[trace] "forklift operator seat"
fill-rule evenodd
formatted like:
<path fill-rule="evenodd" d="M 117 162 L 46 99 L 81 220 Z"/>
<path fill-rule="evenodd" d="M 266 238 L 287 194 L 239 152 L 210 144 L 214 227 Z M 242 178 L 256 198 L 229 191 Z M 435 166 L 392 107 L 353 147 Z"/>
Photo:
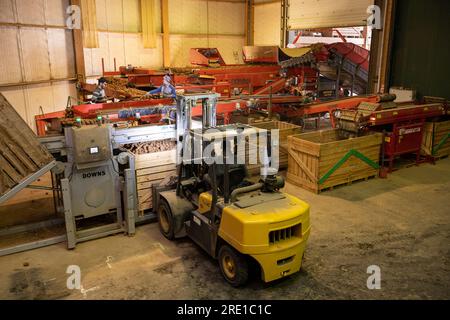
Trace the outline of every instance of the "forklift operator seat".
<path fill-rule="evenodd" d="M 229 176 L 230 192 L 237 188 L 241 186 L 247 177 L 248 173 L 247 170 L 246 165 L 229 165 Z M 222 194 L 223 192 L 223 188 L 225 179 L 224 178 L 225 169 L 225 165 L 217 165 L 216 170 L 217 180 L 217 184 Z"/>

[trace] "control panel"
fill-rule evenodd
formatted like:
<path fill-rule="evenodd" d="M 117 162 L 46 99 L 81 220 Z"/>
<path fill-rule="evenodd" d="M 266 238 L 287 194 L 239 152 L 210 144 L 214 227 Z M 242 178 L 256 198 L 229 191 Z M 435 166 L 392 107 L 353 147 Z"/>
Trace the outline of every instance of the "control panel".
<path fill-rule="evenodd" d="M 112 157 L 110 130 L 108 126 L 87 126 L 79 128 L 77 127 L 72 128 L 72 133 L 74 162 L 77 164 L 84 164 L 105 161 Z"/>

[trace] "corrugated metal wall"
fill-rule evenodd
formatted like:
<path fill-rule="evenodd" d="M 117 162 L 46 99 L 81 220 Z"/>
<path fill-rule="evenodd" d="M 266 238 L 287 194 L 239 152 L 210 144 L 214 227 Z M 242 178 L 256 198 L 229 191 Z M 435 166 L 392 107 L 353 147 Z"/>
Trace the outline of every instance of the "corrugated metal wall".
<path fill-rule="evenodd" d="M 99 30 L 99 39 L 100 47 L 93 49 L 85 49 L 85 55 L 86 75 L 89 77 L 96 77 L 102 74 L 102 57 L 104 60 L 106 71 L 114 71 L 114 59 L 116 59 L 116 67 L 130 64 L 134 66 L 153 68 L 160 68 L 162 65 L 162 42 L 160 37 L 157 42 L 157 48 L 153 49 L 144 49 L 142 40 L 141 25 L 140 0 L 96 0 L 97 25 Z M 158 33 L 161 32 L 161 19 L 160 15 L 155 15 L 155 27 Z M 160 12 L 160 1 L 155 1 L 155 12 Z"/>
<path fill-rule="evenodd" d="M 269 2 L 262 0 L 264 1 L 255 1 L 254 10 L 254 45 L 273 45 L 280 46 L 281 24 L 281 1 L 272 2 L 274 1 Z"/>
<path fill-rule="evenodd" d="M 397 0 L 393 46 L 391 62 L 390 86 L 400 86 L 417 90 L 419 97 L 424 95 L 444 97 L 450 100 L 450 87 L 448 78 L 450 70 L 450 43 L 449 39 L 450 29 L 450 1 L 432 0 L 427 1 L 417 0 Z"/>
<path fill-rule="evenodd" d="M 175 67 L 184 67 L 189 66 L 189 49 L 195 47 L 215 47 L 219 48 L 226 62 L 231 64 L 236 63 L 242 63 L 242 48 L 245 44 L 245 2 L 241 0 L 223 2 L 202 0 L 169 0 L 170 45 L 171 65 Z M 95 49 L 85 49 L 86 72 L 88 77 L 96 77 L 102 74 L 102 57 L 105 62 L 105 71 L 114 71 L 114 57 L 118 66 L 131 64 L 136 66 L 160 69 L 163 64 L 162 38 L 158 35 L 157 48 L 153 49 L 143 49 L 141 27 L 140 0 L 96 0 L 100 47 Z M 161 17 L 158 13 L 155 17 L 155 28 L 160 36 L 161 30 Z M 155 12 L 161 12 L 160 1 L 155 1 Z"/>
<path fill-rule="evenodd" d="M 316 28 L 339 27 L 349 27 L 365 25 L 368 17 L 367 8 L 375 2 L 372 0 L 290 0 L 289 17 L 288 25 L 290 29 L 303 29 Z"/>
<path fill-rule="evenodd" d="M 51 112 L 64 109 L 68 95 L 76 96 L 75 83 L 68 81 L 56 81 L 54 80 L 75 78 L 75 67 L 72 31 L 65 29 L 65 10 L 69 4 L 69 0 L 0 0 L 0 90 L 32 128 L 35 129 L 34 116 L 43 112 Z M 25 84 L 32 82 L 41 82 L 38 84 Z"/>
<path fill-rule="evenodd" d="M 226 2 L 199 0 L 169 0 L 169 22 L 171 35 L 170 40 L 171 66 L 182 67 L 189 66 L 189 49 L 195 47 L 217 47 L 220 51 L 225 61 L 230 64 L 242 63 L 242 48 L 245 44 L 245 1 Z"/>

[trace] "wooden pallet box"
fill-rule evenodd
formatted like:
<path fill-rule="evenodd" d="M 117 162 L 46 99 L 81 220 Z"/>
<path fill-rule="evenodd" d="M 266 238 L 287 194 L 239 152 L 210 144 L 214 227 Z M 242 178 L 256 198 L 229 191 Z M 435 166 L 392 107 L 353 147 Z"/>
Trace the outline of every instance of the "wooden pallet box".
<path fill-rule="evenodd" d="M 48 166 L 55 160 L 45 147 L 41 146 L 35 134 L 25 121 L 19 115 L 5 97 L 0 92 L 0 197 L 18 186 L 44 167 Z"/>
<path fill-rule="evenodd" d="M 422 154 L 439 158 L 444 157 L 450 155 L 450 121 L 444 121 L 440 122 L 428 122 L 425 124 L 423 140 L 422 145 Z"/>
<path fill-rule="evenodd" d="M 337 186 L 350 183 L 359 180 L 377 176 L 379 171 L 380 152 L 382 141 L 382 134 L 376 133 L 361 137 L 348 139 L 342 137 L 339 130 L 335 129 L 292 136 L 288 137 L 289 159 L 287 178 L 288 182 L 313 192 L 318 193 L 324 190 Z"/>
<path fill-rule="evenodd" d="M 151 153 L 140 155 L 135 155 L 136 175 L 137 192 L 138 202 L 138 209 L 141 216 L 147 210 L 153 209 L 153 198 L 152 189 L 153 185 L 158 185 L 168 177 L 176 174 L 176 149 L 168 151 Z"/>
<path fill-rule="evenodd" d="M 297 135 L 302 133 L 302 128 L 296 125 L 284 122 L 278 121 L 272 121 L 268 122 L 253 123 L 252 126 L 258 129 L 271 130 L 279 130 L 279 169 L 282 170 L 287 169 L 288 165 L 288 137 L 293 135 Z M 248 171 L 252 174 L 259 174 L 261 165 L 250 164 L 248 167 Z M 256 145 L 249 147 L 248 156 L 254 156 L 258 153 Z"/>
<path fill-rule="evenodd" d="M 255 123 L 251 126 L 258 128 L 268 130 L 279 130 L 279 134 L 280 146 L 287 151 L 288 137 L 293 135 L 297 135 L 302 133 L 302 128 L 299 126 L 285 122 L 277 121 L 271 121 L 269 122 Z"/>

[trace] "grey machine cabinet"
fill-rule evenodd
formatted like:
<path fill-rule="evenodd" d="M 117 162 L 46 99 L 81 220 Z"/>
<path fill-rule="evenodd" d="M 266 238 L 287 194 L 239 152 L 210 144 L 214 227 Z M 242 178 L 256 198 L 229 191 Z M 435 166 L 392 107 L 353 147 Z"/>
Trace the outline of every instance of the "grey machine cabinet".
<path fill-rule="evenodd" d="M 66 128 L 65 133 L 68 159 L 65 169 L 65 179 L 61 180 L 68 245 L 69 250 L 75 248 L 77 243 L 123 232 L 131 235 L 135 233 L 135 223 L 136 203 L 134 157 L 129 152 L 114 156 L 111 140 L 111 127 L 106 125 Z M 82 220 L 107 215 L 115 217 L 114 222 L 105 224 L 94 228 L 82 229 L 78 226 Z"/>

